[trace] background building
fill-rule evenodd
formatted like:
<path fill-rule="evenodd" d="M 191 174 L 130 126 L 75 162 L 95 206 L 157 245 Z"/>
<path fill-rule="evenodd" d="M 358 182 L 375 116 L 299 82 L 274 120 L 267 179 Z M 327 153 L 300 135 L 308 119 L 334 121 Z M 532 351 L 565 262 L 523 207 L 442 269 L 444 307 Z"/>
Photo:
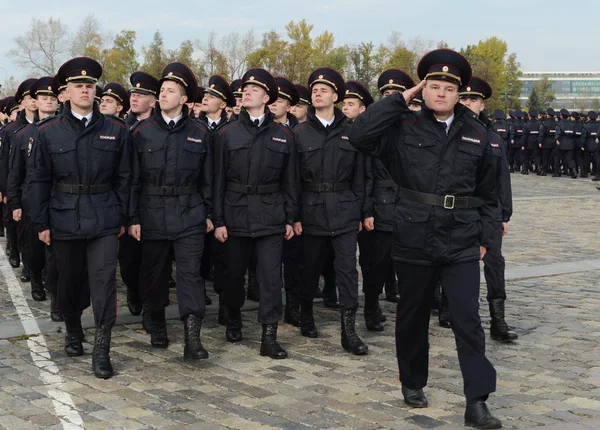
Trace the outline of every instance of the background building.
<path fill-rule="evenodd" d="M 539 81 L 544 75 L 552 82 L 552 90 L 556 96 L 552 108 L 565 108 L 569 110 L 583 111 L 590 110 L 600 110 L 600 72 L 523 72 L 520 78 L 522 84 L 520 100 L 523 107 L 527 107 L 527 101 L 535 82 Z"/>

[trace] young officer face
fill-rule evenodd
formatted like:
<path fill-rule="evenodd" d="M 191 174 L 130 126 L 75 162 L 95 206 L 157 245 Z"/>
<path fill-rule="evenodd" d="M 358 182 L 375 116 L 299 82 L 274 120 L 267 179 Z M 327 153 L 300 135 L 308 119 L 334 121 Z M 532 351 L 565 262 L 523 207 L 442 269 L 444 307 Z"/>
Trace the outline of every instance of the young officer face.
<path fill-rule="evenodd" d="M 282 98 L 278 98 L 273 104 L 269 105 L 269 108 L 274 115 L 276 119 L 281 119 L 286 117 L 291 108 L 290 104 L 288 100 Z"/>
<path fill-rule="evenodd" d="M 454 107 L 458 102 L 459 96 L 458 89 L 458 85 L 450 82 L 438 80 L 428 80 L 422 92 L 424 101 L 429 108 L 436 114 L 450 114 L 454 111 Z"/>
<path fill-rule="evenodd" d="M 162 84 L 160 90 L 159 102 L 161 110 L 165 112 L 169 112 L 174 110 L 182 106 L 187 102 L 187 97 L 181 85 L 173 81 L 169 80 L 165 80 Z"/>
<path fill-rule="evenodd" d="M 234 107 L 233 108 L 233 113 L 237 115 L 239 115 L 242 107 L 243 105 L 242 97 L 237 97 L 235 98 L 236 102 L 236 106 Z"/>
<path fill-rule="evenodd" d="M 220 98 L 213 95 L 209 93 L 205 93 L 202 102 L 201 107 L 202 105 L 202 111 L 208 114 L 215 114 L 217 113 L 226 107 L 226 103 Z"/>
<path fill-rule="evenodd" d="M 343 112 L 345 116 L 351 120 L 355 120 L 360 114 L 366 110 L 366 109 L 362 102 L 355 98 L 348 98 L 343 101 Z"/>
<path fill-rule="evenodd" d="M 57 111 L 58 101 L 56 97 L 51 95 L 37 95 L 37 105 L 40 112 L 47 115 L 53 114 Z"/>
<path fill-rule="evenodd" d="M 83 83 L 79 82 L 71 83 L 71 82 L 67 84 L 66 92 L 68 98 L 71 102 L 71 104 L 81 109 L 91 109 L 95 100 L 96 85 L 92 83 Z"/>
<path fill-rule="evenodd" d="M 467 97 L 460 97 L 460 103 L 467 107 L 476 114 L 479 115 L 485 108 L 484 100 L 480 97 L 474 96 Z"/>
<path fill-rule="evenodd" d="M 318 83 L 313 86 L 311 92 L 312 104 L 316 109 L 323 108 L 328 108 L 334 105 L 338 101 L 338 97 L 331 86 L 324 84 Z"/>
<path fill-rule="evenodd" d="M 386 97 L 392 94 L 401 92 L 403 92 L 397 89 L 387 89 L 383 92 L 382 97 Z"/>
<path fill-rule="evenodd" d="M 37 111 L 37 104 L 36 99 L 32 98 L 30 95 L 26 95 L 23 99 L 21 103 L 21 107 L 27 111 L 31 112 L 35 112 L 36 109 Z"/>
<path fill-rule="evenodd" d="M 130 100 L 131 112 L 137 115 L 146 113 L 150 111 L 155 106 L 156 98 L 152 95 L 137 93 L 131 93 Z"/>
<path fill-rule="evenodd" d="M 249 84 L 244 86 L 243 91 L 242 103 L 243 107 L 247 109 L 258 108 L 267 104 L 269 100 L 269 97 L 266 91 L 261 87 L 253 84 Z"/>
<path fill-rule="evenodd" d="M 101 114 L 118 116 L 123 108 L 117 100 L 110 96 L 102 96 L 100 106 L 100 110 Z"/>
<path fill-rule="evenodd" d="M 303 122 L 307 120 L 307 115 L 308 105 L 302 104 L 297 104 L 291 108 L 291 112 L 296 118 L 299 122 Z"/>

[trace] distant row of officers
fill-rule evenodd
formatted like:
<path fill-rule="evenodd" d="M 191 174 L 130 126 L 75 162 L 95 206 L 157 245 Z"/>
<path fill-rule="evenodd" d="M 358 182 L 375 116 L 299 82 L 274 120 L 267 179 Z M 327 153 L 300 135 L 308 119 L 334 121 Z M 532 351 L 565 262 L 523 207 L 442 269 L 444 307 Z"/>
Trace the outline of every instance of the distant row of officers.
<path fill-rule="evenodd" d="M 479 316 L 479 259 L 485 260 L 493 338 L 508 342 L 517 338 L 504 321 L 504 260 L 501 254 L 502 236 L 507 233 L 512 207 L 506 139 L 519 140 L 515 125 L 506 125 L 506 135 L 481 114 L 492 91 L 487 82 L 471 76 L 470 64 L 456 52 L 442 48 L 426 55 L 419 64 L 419 85 L 400 69 L 386 70 L 377 81 L 383 99 L 376 104 L 367 89 L 330 68 L 315 69 L 305 88 L 256 67 L 231 84 L 215 75 L 202 90 L 187 65 L 169 63 L 159 80 L 143 72 L 133 73 L 129 92 L 117 84 L 105 85 L 99 104 L 95 99 L 102 68 L 94 59 L 80 57 L 63 64 L 56 76 L 23 81 L 14 98 L 2 101 L 2 110 L 14 120 L 0 130 L 0 190 L 13 223 L 19 222 L 17 244 L 30 270 L 33 299 L 45 300 L 41 276 L 45 262 L 56 284 L 50 290 L 53 317 L 65 319 L 65 352 L 70 356 L 83 355 L 81 315 L 91 302 L 96 328 L 92 365 L 95 376 L 108 379 L 114 374 L 110 358 L 111 331 L 116 319 L 116 269 L 119 260 L 132 314 L 146 309 L 152 347 L 166 348 L 169 344 L 165 314 L 169 301 L 169 278 L 175 261 L 177 302 L 184 329 L 184 359 L 209 358 L 199 338 L 206 305 L 201 263 L 209 247 L 229 342 L 242 341 L 241 309 L 245 299 L 245 274 L 254 258 L 260 294 L 258 320 L 262 327 L 260 354 L 277 360 L 288 356 L 277 340 L 278 322 L 283 318 L 282 265 L 286 291 L 286 320 L 299 327 L 303 337 L 319 337 L 313 314 L 313 302 L 326 261 L 332 256 L 339 297 L 342 348 L 356 355 L 366 355 L 369 349 L 354 330 L 358 301 L 357 246 L 360 251 L 367 328 L 382 331 L 378 298 L 394 261 L 400 292 L 396 323 L 397 354 L 405 402 L 412 407 L 428 406 L 422 390 L 427 380 L 427 327 L 430 299 L 435 285 L 441 282 L 450 309 L 450 322 L 456 336 L 467 401 L 465 424 L 481 428 L 499 428 L 500 422 L 488 412 L 485 401 L 495 389 L 496 372 L 485 356 L 485 340 Z M 569 129 L 559 122 L 551 133 L 563 147 Z M 57 116 L 57 99 L 63 104 Z"/>

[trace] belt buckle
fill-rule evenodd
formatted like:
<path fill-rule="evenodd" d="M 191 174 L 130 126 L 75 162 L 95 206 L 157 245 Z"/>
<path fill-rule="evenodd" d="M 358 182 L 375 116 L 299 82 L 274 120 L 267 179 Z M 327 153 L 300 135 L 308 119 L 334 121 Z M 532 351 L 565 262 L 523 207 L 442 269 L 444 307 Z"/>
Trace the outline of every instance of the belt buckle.
<path fill-rule="evenodd" d="M 446 195 L 445 197 L 444 195 L 444 200 L 443 207 L 446 209 L 450 210 L 454 209 L 455 205 L 455 196 L 451 195 Z"/>
<path fill-rule="evenodd" d="M 79 185 L 78 186 L 78 194 L 89 194 L 90 192 L 90 187 L 89 185 L 81 184 Z"/>
<path fill-rule="evenodd" d="M 247 185 L 247 193 L 248 195 L 252 195 L 257 194 L 258 190 L 258 186 L 254 185 Z"/>
<path fill-rule="evenodd" d="M 174 187 L 166 186 L 162 186 L 163 196 L 170 196 L 174 195 Z"/>
<path fill-rule="evenodd" d="M 323 183 L 323 191 L 326 192 L 333 192 L 335 187 L 334 184 L 330 183 Z"/>

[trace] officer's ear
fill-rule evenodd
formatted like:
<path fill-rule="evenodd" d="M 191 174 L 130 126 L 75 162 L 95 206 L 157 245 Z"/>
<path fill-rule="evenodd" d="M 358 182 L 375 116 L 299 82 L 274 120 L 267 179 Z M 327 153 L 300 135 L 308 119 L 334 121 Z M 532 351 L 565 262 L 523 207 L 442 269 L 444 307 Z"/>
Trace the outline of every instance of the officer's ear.
<path fill-rule="evenodd" d="M 117 114 L 120 114 L 123 110 L 123 106 L 121 104 L 117 104 Z"/>
<path fill-rule="evenodd" d="M 363 105 L 361 105 L 359 109 L 359 113 L 362 113 L 366 111 L 366 107 Z"/>
<path fill-rule="evenodd" d="M 337 103 L 338 99 L 338 95 L 335 91 L 333 94 L 333 100 L 334 104 Z"/>
<path fill-rule="evenodd" d="M 186 104 L 188 100 L 188 96 L 187 95 L 183 95 L 181 98 L 180 103 L 180 105 L 182 105 Z"/>
<path fill-rule="evenodd" d="M 222 110 L 226 109 L 227 107 L 227 103 L 224 101 L 220 103 L 220 107 L 218 107 Z"/>
<path fill-rule="evenodd" d="M 156 102 L 156 98 L 153 97 L 151 100 L 149 106 L 150 104 L 150 108 L 154 109 Z"/>

